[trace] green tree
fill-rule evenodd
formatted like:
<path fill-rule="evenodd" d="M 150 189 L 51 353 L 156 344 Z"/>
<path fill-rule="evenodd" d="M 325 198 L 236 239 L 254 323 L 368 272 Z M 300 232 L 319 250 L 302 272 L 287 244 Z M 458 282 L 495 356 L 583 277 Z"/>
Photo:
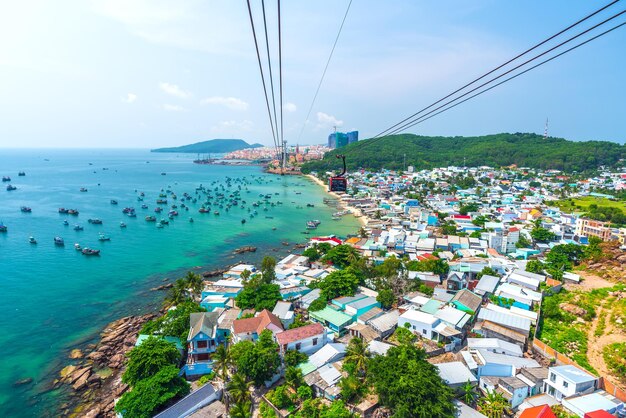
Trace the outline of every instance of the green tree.
<path fill-rule="evenodd" d="M 296 350 L 287 350 L 284 355 L 284 362 L 287 367 L 295 366 L 308 360 L 308 356 L 306 354 Z"/>
<path fill-rule="evenodd" d="M 276 265 L 276 258 L 269 256 L 265 256 L 262 261 L 261 266 L 261 271 L 263 283 L 270 284 L 276 279 L 275 269 Z"/>
<path fill-rule="evenodd" d="M 318 288 L 321 290 L 321 295 L 327 300 L 335 299 L 335 298 L 343 296 L 353 296 L 359 284 L 359 280 L 353 273 L 343 270 L 339 270 L 333 272 L 317 283 Z"/>
<path fill-rule="evenodd" d="M 236 344 L 231 347 L 231 354 L 233 361 L 238 373 L 243 374 L 246 378 L 252 380 L 258 387 L 277 373 L 281 360 L 278 351 L 278 346 L 273 340 L 272 333 L 268 330 L 264 330 L 260 335 L 258 340 L 255 344 L 250 341 L 242 341 Z"/>
<path fill-rule="evenodd" d="M 459 211 L 460 215 L 466 215 L 471 212 L 476 212 L 480 209 L 479 208 L 478 204 L 474 203 L 468 203 L 470 204 L 461 205 Z"/>
<path fill-rule="evenodd" d="M 362 339 L 356 337 L 351 339 L 346 349 L 346 355 L 345 353 L 344 363 L 350 363 L 354 364 L 356 371 L 358 376 L 365 376 L 368 360 L 370 357 L 370 353 Z"/>
<path fill-rule="evenodd" d="M 226 386 L 229 398 L 231 400 L 236 404 L 242 403 L 249 402 L 251 398 L 250 388 L 251 388 L 253 383 L 247 380 L 245 376 L 240 373 L 235 373 L 232 377 Z"/>
<path fill-rule="evenodd" d="M 309 306 L 309 311 L 312 312 L 318 311 L 322 310 L 327 306 L 328 302 L 323 296 L 321 296 L 313 301 Z"/>
<path fill-rule="evenodd" d="M 461 388 L 461 400 L 468 405 L 472 407 L 474 406 L 475 402 L 478 397 L 478 393 L 474 385 L 468 380 Z"/>
<path fill-rule="evenodd" d="M 142 334 L 169 336 L 178 337 L 182 343 L 186 342 L 190 326 L 190 314 L 197 312 L 205 312 L 206 310 L 198 304 L 190 300 L 177 305 L 176 309 L 169 310 L 165 315 L 145 323 L 140 332 Z"/>
<path fill-rule="evenodd" d="M 354 248 L 346 244 L 342 244 L 334 247 L 329 250 L 322 259 L 324 261 L 330 262 L 334 265 L 339 268 L 345 268 L 358 258 L 358 254 Z"/>
<path fill-rule="evenodd" d="M 426 361 L 426 353 L 412 345 L 404 344 L 398 347 L 391 348 L 385 356 L 375 356 L 370 360 L 368 368 L 368 378 L 379 397 L 380 404 L 389 408 L 395 417 L 400 418 L 413 417 L 422 413 L 435 418 L 454 416 L 456 408 L 453 402 L 453 392 L 440 377 L 436 367 Z"/>
<path fill-rule="evenodd" d="M 150 418 L 170 404 L 174 399 L 183 397 L 189 393 L 190 389 L 188 384 L 183 378 L 179 376 L 179 369 L 175 366 L 171 365 L 167 365 L 152 375 L 145 379 L 138 381 L 134 387 L 123 395 L 115 406 L 115 410 L 126 417 L 141 418 Z"/>
<path fill-rule="evenodd" d="M 288 329 L 292 329 L 301 327 L 307 325 L 308 325 L 312 322 L 303 319 L 303 317 L 301 314 L 297 314 L 293 322 L 289 325 Z"/>
<path fill-rule="evenodd" d="M 397 327 L 394 333 L 396 340 L 402 345 L 412 345 L 417 338 L 416 335 L 411 332 L 408 328 L 402 327 Z"/>
<path fill-rule="evenodd" d="M 485 275 L 489 275 L 498 277 L 499 276 L 497 272 L 498 271 L 496 271 L 490 267 L 486 266 L 477 274 L 477 279 L 479 279 L 483 276 Z"/>
<path fill-rule="evenodd" d="M 230 353 L 229 344 L 219 344 L 216 349 L 216 350 L 212 355 L 212 359 L 214 363 L 214 370 L 223 381 L 227 381 L 229 369 L 232 364 L 232 358 Z"/>
<path fill-rule="evenodd" d="M 295 391 L 302 385 L 305 384 L 303 376 L 301 369 L 295 366 L 288 366 L 285 371 L 285 383 Z"/>
<path fill-rule="evenodd" d="M 482 398 L 477 402 L 481 412 L 489 418 L 502 418 L 506 412 L 510 410 L 508 401 L 504 398 L 502 394 L 494 391 L 489 391 L 486 396 Z"/>
<path fill-rule="evenodd" d="M 185 283 L 187 288 L 190 288 L 195 295 L 200 295 L 203 289 L 204 284 L 201 276 L 189 270 L 183 279 Z"/>
<path fill-rule="evenodd" d="M 173 365 L 177 365 L 180 360 L 180 353 L 174 344 L 157 337 L 149 337 L 138 346 L 134 347 L 128 354 L 128 361 L 126 370 L 122 378 L 123 382 L 133 386 L 142 380 L 151 377 L 167 366 Z"/>
<path fill-rule="evenodd" d="M 527 272 L 538 273 L 542 273 L 544 269 L 544 264 L 541 262 L 537 260 L 529 260 L 526 265 L 526 270 Z"/>
<path fill-rule="evenodd" d="M 546 243 L 554 240 L 556 236 L 551 231 L 539 226 L 537 226 L 531 230 L 531 237 L 537 242 Z"/>
<path fill-rule="evenodd" d="M 241 309 L 254 309 L 258 311 L 265 309 L 272 310 L 276 304 L 277 301 L 282 299 L 280 292 L 280 286 L 276 284 L 260 283 L 262 284 L 256 285 L 251 281 L 244 285 L 243 290 L 239 293 L 235 299 L 236 305 Z"/>
<path fill-rule="evenodd" d="M 313 392 L 310 386 L 306 385 L 300 385 L 302 386 L 298 387 L 297 392 L 298 398 L 302 401 L 304 401 L 312 398 L 313 396 Z"/>
<path fill-rule="evenodd" d="M 314 262 L 320 259 L 321 255 L 317 248 L 313 246 L 305 250 L 302 254 L 304 256 L 308 258 L 310 262 Z"/>
<path fill-rule="evenodd" d="M 532 243 L 527 239 L 525 235 L 521 234 L 520 235 L 518 240 L 519 241 L 515 243 L 516 248 L 527 248 L 531 247 Z"/>
<path fill-rule="evenodd" d="M 187 282 L 183 279 L 177 279 L 169 290 L 165 298 L 165 303 L 172 305 L 178 305 L 190 300 L 188 291 Z"/>
<path fill-rule="evenodd" d="M 449 271 L 449 266 L 446 260 L 437 258 L 420 261 L 410 261 L 407 265 L 407 269 L 411 271 L 426 272 L 432 272 L 433 274 L 437 274 L 441 276 L 447 275 Z"/>
<path fill-rule="evenodd" d="M 245 402 L 237 403 L 231 408 L 230 413 L 230 418 L 251 418 L 252 416 L 251 408 L 252 408 L 250 400 Z"/>
<path fill-rule="evenodd" d="M 394 294 L 392 290 L 388 288 L 384 288 L 384 289 L 379 290 L 376 300 L 380 303 L 382 307 L 386 309 L 391 308 L 394 303 L 396 299 Z"/>
<path fill-rule="evenodd" d="M 351 375 L 347 375 L 349 376 L 342 377 L 339 382 L 339 386 L 341 390 L 341 398 L 347 401 L 351 402 L 363 396 L 365 392 L 366 388 L 365 384 L 359 379 L 355 376 Z"/>

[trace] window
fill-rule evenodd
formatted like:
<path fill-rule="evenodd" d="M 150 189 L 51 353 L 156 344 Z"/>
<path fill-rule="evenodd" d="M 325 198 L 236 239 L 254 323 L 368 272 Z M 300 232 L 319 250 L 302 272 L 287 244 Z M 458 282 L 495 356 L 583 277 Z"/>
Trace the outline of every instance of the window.
<path fill-rule="evenodd" d="M 551 373 L 550 376 L 550 381 L 552 382 L 556 382 L 556 375 L 553 373 Z"/>
<path fill-rule="evenodd" d="M 197 348 L 207 348 L 207 341 L 198 341 L 197 344 Z"/>
<path fill-rule="evenodd" d="M 314 338 L 313 340 L 313 344 L 314 346 L 317 345 L 318 338 Z"/>
<path fill-rule="evenodd" d="M 566 388 L 568 388 L 568 382 L 564 381 L 563 383 L 563 387 Z"/>
<path fill-rule="evenodd" d="M 422 330 L 423 335 L 426 335 L 427 334 L 427 330 L 425 329 Z"/>
<path fill-rule="evenodd" d="M 301 343 L 297 343 L 295 347 L 297 349 L 295 350 L 300 350 L 301 348 Z"/>
<path fill-rule="evenodd" d="M 414 325 L 412 326 L 413 330 L 416 330 L 416 326 Z"/>

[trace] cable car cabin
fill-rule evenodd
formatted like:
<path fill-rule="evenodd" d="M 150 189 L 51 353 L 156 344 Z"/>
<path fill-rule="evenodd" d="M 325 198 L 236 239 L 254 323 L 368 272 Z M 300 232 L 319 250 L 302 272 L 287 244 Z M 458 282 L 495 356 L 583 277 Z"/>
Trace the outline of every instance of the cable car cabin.
<path fill-rule="evenodd" d="M 345 157 L 344 155 L 336 155 L 336 158 L 342 159 L 343 165 L 343 170 L 338 176 L 330 177 L 329 182 L 329 191 L 334 192 L 347 192 L 347 180 L 344 176 L 347 170 L 346 166 Z"/>
<path fill-rule="evenodd" d="M 336 177 L 330 177 L 329 182 L 329 191 L 334 192 L 346 192 L 347 190 L 347 179 L 343 177 L 338 176 Z"/>

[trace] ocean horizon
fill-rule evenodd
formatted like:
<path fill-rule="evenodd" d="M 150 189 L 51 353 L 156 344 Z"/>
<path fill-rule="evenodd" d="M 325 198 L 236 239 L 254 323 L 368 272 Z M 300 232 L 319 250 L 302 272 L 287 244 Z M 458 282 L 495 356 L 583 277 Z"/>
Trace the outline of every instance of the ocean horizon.
<path fill-rule="evenodd" d="M 71 349 L 95 343 L 104 325 L 123 316 L 154 312 L 161 306 L 164 293 L 149 289 L 179 278 L 188 270 L 199 272 L 243 261 L 258 262 L 264 255 L 283 256 L 309 236 L 303 234 L 307 220 L 320 219 L 321 225 L 312 234 L 346 236 L 357 232 L 360 223 L 350 215 L 338 221 L 332 221 L 333 207 L 324 204 L 323 199 L 329 197 L 321 187 L 303 176 L 278 176 L 264 173 L 259 166 L 218 166 L 192 164 L 195 154 L 152 153 L 145 149 L 47 149 L 13 148 L 0 150 L 0 176 L 9 176 L 16 190 L 0 190 L 0 220 L 9 230 L 0 234 L 0 265 L 2 269 L 2 289 L 0 301 L 8 310 L 0 321 L 3 332 L 0 337 L 4 355 L 0 361 L 0 415 L 14 417 L 55 416 L 61 403 L 68 400 L 66 388 L 51 390 L 51 383 L 61 368 L 72 363 L 68 356 Z M 218 209 L 220 214 L 198 212 L 201 202 L 184 201 L 188 211 L 180 206 L 184 192 L 193 197 L 201 184 L 207 189 L 239 190 L 247 208 Z M 167 210 L 176 203 L 179 214 L 161 229 L 144 219 L 148 214 L 167 219 Z M 261 196 L 271 195 L 270 201 L 279 204 L 257 207 L 258 214 L 252 218 L 246 209 Z M 74 249 L 74 243 L 101 250 L 100 257 L 87 257 Z M 234 256 L 232 250 L 245 245 L 257 246 L 257 252 Z M 154 213 L 160 193 L 166 194 L 168 203 L 161 214 Z M 79 210 L 78 217 L 59 213 L 59 207 Z M 130 217 L 122 213 L 124 207 L 134 207 L 137 217 Z M 56 246 L 52 240 L 57 236 L 64 238 L 64 246 Z M 32 213 L 21 212 L 21 206 L 31 207 Z M 99 218 L 103 224 L 88 223 L 90 219 Z M 100 232 L 111 241 L 99 241 Z M 28 243 L 32 235 L 38 244 Z M 76 223 L 84 230 L 73 230 Z M 225 181 L 231 178 L 230 189 Z"/>

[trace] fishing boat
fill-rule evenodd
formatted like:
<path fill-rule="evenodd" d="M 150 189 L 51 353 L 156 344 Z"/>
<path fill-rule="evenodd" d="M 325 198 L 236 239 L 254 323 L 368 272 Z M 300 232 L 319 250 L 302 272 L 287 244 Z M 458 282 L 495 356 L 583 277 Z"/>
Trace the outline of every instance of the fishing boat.
<path fill-rule="evenodd" d="M 243 224 L 247 223 L 246 222 L 246 219 L 242 219 L 241 222 Z"/>
<path fill-rule="evenodd" d="M 32 244 L 37 244 L 37 243 L 36 239 L 32 236 L 30 236 L 29 239 L 29 243 Z"/>
<path fill-rule="evenodd" d="M 76 231 L 82 231 L 84 230 L 83 226 L 81 226 L 77 224 L 76 224 L 73 229 Z"/>
<path fill-rule="evenodd" d="M 158 213 L 162 212 L 162 208 L 160 207 L 155 207 L 154 212 Z"/>
<path fill-rule="evenodd" d="M 214 211 L 214 215 L 219 215 L 220 214 L 219 211 Z"/>
<path fill-rule="evenodd" d="M 191 216 L 189 219 L 190 224 L 191 223 L 195 222 L 194 221 L 194 220 Z"/>
<path fill-rule="evenodd" d="M 33 210 L 29 207 L 23 206 L 20 208 L 21 212 L 26 213 L 31 213 L 32 211 Z"/>
<path fill-rule="evenodd" d="M 164 227 L 164 225 L 160 223 L 157 223 L 156 225 L 157 229 L 158 227 L 159 229 Z"/>
<path fill-rule="evenodd" d="M 133 211 L 128 213 L 127 216 L 133 218 L 137 216 L 135 211 L 133 209 Z"/>
<path fill-rule="evenodd" d="M 111 199 L 110 202 L 110 204 L 115 205 L 119 204 L 118 203 L 118 201 L 114 199 Z"/>
<path fill-rule="evenodd" d="M 68 212 L 68 210 L 64 208 L 59 208 L 58 211 L 60 214 L 67 214 Z"/>
<path fill-rule="evenodd" d="M 310 207 L 314 207 L 314 204 L 309 203 L 305 206 Z"/>
<path fill-rule="evenodd" d="M 100 233 L 98 239 L 100 241 L 110 241 L 110 237 L 104 234 L 105 233 Z"/>
<path fill-rule="evenodd" d="M 132 207 L 125 207 L 124 209 L 123 207 L 122 213 L 127 214 L 128 214 L 135 211 L 136 210 Z"/>
<path fill-rule="evenodd" d="M 143 209 L 148 209 L 148 205 L 146 204 L 142 204 L 141 207 Z"/>
<path fill-rule="evenodd" d="M 11 180 L 11 178 L 7 176 L 3 176 L 2 178 L 2 182 L 10 182 Z"/>
<path fill-rule="evenodd" d="M 60 236 L 59 238 L 58 236 L 54 238 L 54 244 L 57 246 L 64 246 L 64 241 Z"/>
<path fill-rule="evenodd" d="M 80 192 L 87 192 L 88 190 L 87 188 L 83 187 L 81 187 L 80 190 Z"/>
<path fill-rule="evenodd" d="M 167 199 L 159 198 L 161 199 L 157 199 L 156 202 L 158 204 L 167 204 Z"/>
<path fill-rule="evenodd" d="M 18 176 L 24 176 L 26 175 L 24 171 L 20 171 L 19 173 L 18 171 Z"/>
<path fill-rule="evenodd" d="M 8 186 L 7 184 L 6 190 L 8 191 L 12 191 L 17 189 L 17 187 L 10 184 Z"/>
<path fill-rule="evenodd" d="M 66 213 L 70 215 L 74 215 L 75 216 L 79 215 L 79 211 L 75 209 L 68 209 Z"/>
<path fill-rule="evenodd" d="M 92 249 L 86 247 L 80 252 L 84 255 L 91 256 L 99 255 L 100 254 L 100 250 L 96 249 Z"/>
<path fill-rule="evenodd" d="M 124 222 L 120 222 L 120 228 L 126 228 L 127 226 Z"/>
<path fill-rule="evenodd" d="M 80 251 L 81 249 L 81 247 L 79 243 L 75 243 L 74 246 L 75 250 Z"/>
<path fill-rule="evenodd" d="M 317 227 L 317 225 L 312 221 L 307 221 L 306 224 L 306 228 L 309 229 L 316 229 Z"/>
<path fill-rule="evenodd" d="M 167 174 L 165 172 L 161 172 L 161 175 L 164 176 Z"/>
<path fill-rule="evenodd" d="M 6 232 L 8 231 L 8 227 L 1 222 L 0 223 L 0 232 Z"/>
<path fill-rule="evenodd" d="M 154 216 L 148 215 L 150 216 L 146 216 L 145 219 L 148 222 L 154 222 L 156 221 L 156 217 Z"/>
<path fill-rule="evenodd" d="M 90 224 L 102 224 L 102 220 L 101 220 L 97 218 L 89 218 L 88 221 Z"/>

